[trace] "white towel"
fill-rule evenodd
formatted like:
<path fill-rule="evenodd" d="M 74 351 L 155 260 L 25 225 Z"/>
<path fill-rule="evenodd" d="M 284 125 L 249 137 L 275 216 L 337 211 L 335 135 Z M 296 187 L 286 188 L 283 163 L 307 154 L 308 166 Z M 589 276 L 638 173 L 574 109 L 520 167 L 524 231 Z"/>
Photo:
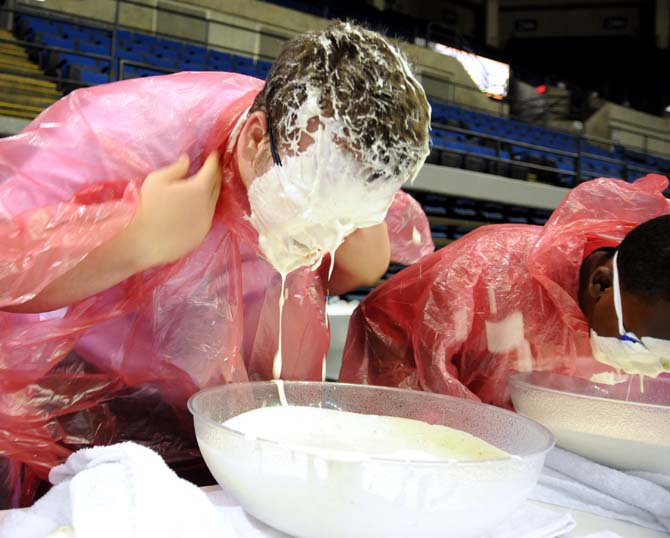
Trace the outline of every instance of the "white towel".
<path fill-rule="evenodd" d="M 529 503 L 525 503 L 499 526 L 493 534 L 481 538 L 554 538 L 564 535 L 575 528 L 575 522 L 571 515 L 565 513 L 561 513 Z M 210 499 L 222 512 L 226 521 L 231 525 L 241 538 L 292 538 L 287 535 L 270 527 L 248 515 L 239 507 L 235 501 L 222 490 L 216 490 L 208 494 Z"/>
<path fill-rule="evenodd" d="M 79 538 L 146 538 L 151 537 L 172 538 L 238 538 L 237 533 L 223 523 L 220 513 L 210 502 L 204 492 L 192 484 L 179 478 L 165 463 L 159 455 L 149 449 L 134 443 L 122 443 L 117 445 L 84 449 L 72 454 L 64 464 L 52 469 L 49 479 L 55 486 L 29 509 L 9 513 L 0 524 L 0 538 L 44 538 L 50 536 L 75 536 Z"/>
<path fill-rule="evenodd" d="M 656 530 L 670 531 L 670 476 L 644 472 L 624 472 L 606 467 L 559 448 L 554 448 L 547 456 L 544 470 L 537 486 L 531 495 L 532 499 L 592 513 L 601 516 L 627 521 Z"/>

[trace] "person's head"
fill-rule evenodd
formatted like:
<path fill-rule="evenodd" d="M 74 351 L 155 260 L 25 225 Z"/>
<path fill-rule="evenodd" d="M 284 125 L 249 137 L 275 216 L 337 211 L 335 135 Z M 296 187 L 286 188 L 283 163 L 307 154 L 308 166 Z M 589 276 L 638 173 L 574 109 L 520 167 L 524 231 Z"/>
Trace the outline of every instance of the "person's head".
<path fill-rule="evenodd" d="M 641 338 L 648 337 L 666 340 L 670 339 L 670 216 L 665 215 L 648 221 L 638 226 L 627 235 L 617 249 L 608 249 L 596 251 L 584 261 L 580 275 L 580 305 L 592 329 L 601 337 L 620 337 L 619 323 L 615 307 L 616 292 L 613 262 L 616 255 L 621 302 L 622 322 L 625 329 Z"/>
<path fill-rule="evenodd" d="M 318 258 L 315 251 L 334 250 L 344 236 L 356 229 L 381 222 L 394 194 L 403 183 L 414 178 L 429 152 L 430 107 L 424 92 L 399 49 L 379 34 L 348 23 L 335 23 L 324 30 L 301 35 L 288 42 L 271 69 L 264 87 L 258 95 L 239 134 L 236 150 L 236 157 L 241 177 L 247 188 L 252 211 L 252 223 L 259 232 L 262 248 L 271 262 L 280 270 L 292 269 L 295 263 L 281 263 L 264 249 L 263 240 L 272 234 L 272 244 L 302 250 L 305 261 L 312 262 Z M 273 164 L 272 140 L 281 166 Z"/>

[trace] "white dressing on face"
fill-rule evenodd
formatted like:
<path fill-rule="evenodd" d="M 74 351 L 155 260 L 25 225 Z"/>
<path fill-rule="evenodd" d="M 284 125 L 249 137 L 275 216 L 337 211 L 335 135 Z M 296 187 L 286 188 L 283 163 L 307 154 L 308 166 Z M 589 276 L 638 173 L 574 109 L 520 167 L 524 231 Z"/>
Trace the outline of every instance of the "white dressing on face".
<path fill-rule="evenodd" d="M 623 341 L 615 337 L 603 337 L 591 330 L 591 344 L 593 355 L 598 361 L 626 374 L 652 377 L 654 378 L 665 372 L 670 372 L 670 349 L 666 341 L 643 337 L 640 343 L 628 341 Z"/>
<path fill-rule="evenodd" d="M 315 141 L 301 153 L 282 158 L 282 166 L 273 166 L 264 174 L 254 180 L 249 187 L 248 196 L 251 209 L 250 222 L 258 233 L 260 248 L 264 256 L 279 273 L 287 274 L 301 267 L 310 266 L 317 269 L 326 253 L 333 255 L 346 237 L 357 229 L 369 227 L 383 222 L 401 182 L 366 182 L 361 165 L 352 154 L 339 146 L 332 139 L 332 132 L 328 125 L 320 125 L 316 132 L 309 134 Z M 334 261 L 334 255 L 331 261 L 331 275 Z"/>

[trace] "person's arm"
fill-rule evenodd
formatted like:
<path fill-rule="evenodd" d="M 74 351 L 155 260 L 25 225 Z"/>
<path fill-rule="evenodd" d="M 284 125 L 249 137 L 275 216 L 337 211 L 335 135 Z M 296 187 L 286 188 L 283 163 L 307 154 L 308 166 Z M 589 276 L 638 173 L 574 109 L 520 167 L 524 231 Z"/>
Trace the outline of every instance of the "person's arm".
<path fill-rule="evenodd" d="M 147 176 L 140 193 L 140 202 L 136 213 L 128 227 L 119 235 L 95 249 L 75 267 L 52 282 L 36 296 L 27 302 L 9 307 L 3 310 L 18 313 L 29 313 L 51 311 L 77 302 L 109 288 L 137 273 L 150 268 L 178 260 L 200 244 L 210 229 L 221 186 L 218 157 L 214 152 L 207 159 L 200 170 L 192 177 L 185 179 L 189 166 L 189 160 L 185 155 L 171 165 L 158 170 Z"/>
<path fill-rule="evenodd" d="M 335 262 L 332 276 L 327 285 L 329 295 L 339 295 L 363 286 L 369 286 L 375 284 L 387 270 L 390 262 L 391 249 L 386 222 L 378 225 L 357 230 L 348 236 L 335 253 Z"/>

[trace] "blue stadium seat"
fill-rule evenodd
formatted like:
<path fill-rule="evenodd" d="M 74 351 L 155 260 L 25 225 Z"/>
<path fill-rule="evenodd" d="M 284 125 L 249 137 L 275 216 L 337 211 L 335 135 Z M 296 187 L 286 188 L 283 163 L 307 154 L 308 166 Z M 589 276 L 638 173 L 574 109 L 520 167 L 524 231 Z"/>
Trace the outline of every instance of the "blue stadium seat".
<path fill-rule="evenodd" d="M 177 70 L 178 68 L 179 61 L 176 57 L 162 56 L 157 55 L 152 57 L 145 57 L 145 63 L 154 65 L 159 67 L 163 67 L 168 69 Z"/>
<path fill-rule="evenodd" d="M 112 31 L 96 28 L 91 28 L 90 31 L 92 40 L 97 41 L 99 40 L 104 41 L 111 41 L 112 37 Z"/>
<path fill-rule="evenodd" d="M 495 156 L 495 152 L 494 148 L 481 146 L 475 144 L 471 144 L 467 147 L 469 147 L 470 152 L 478 155 L 491 156 Z"/>
<path fill-rule="evenodd" d="M 201 71 L 206 70 L 205 58 L 192 59 L 186 58 L 188 59 L 182 59 L 178 61 L 177 68 L 182 71 Z"/>
<path fill-rule="evenodd" d="M 444 147 L 448 149 L 457 150 L 457 151 L 466 152 L 468 151 L 468 147 L 465 143 L 461 142 L 455 140 L 445 139 L 445 142 Z"/>
<path fill-rule="evenodd" d="M 506 218 L 507 222 L 517 224 L 529 224 L 529 217 L 531 210 L 521 207 L 510 206 L 505 209 Z"/>
<path fill-rule="evenodd" d="M 164 38 L 159 38 L 154 46 L 154 50 L 160 50 L 171 51 L 176 54 L 180 54 L 183 48 L 181 43 L 171 40 Z"/>
<path fill-rule="evenodd" d="M 79 50 L 83 52 L 102 55 L 109 55 L 111 51 L 111 42 L 105 42 L 89 40 L 88 41 L 80 40 L 79 43 Z"/>
<path fill-rule="evenodd" d="M 72 25 L 67 27 L 61 27 L 59 34 L 66 39 L 71 39 L 89 41 L 91 38 L 90 30 L 89 29 Z"/>
<path fill-rule="evenodd" d="M 441 216 L 447 216 L 447 210 L 445 206 L 441 205 L 437 206 L 433 205 L 426 205 L 422 205 L 424 210 L 428 215 Z"/>
<path fill-rule="evenodd" d="M 137 62 L 144 63 L 147 61 L 147 56 L 143 50 L 128 47 L 124 48 L 117 49 L 116 53 L 118 58 L 129 60 Z"/>
<path fill-rule="evenodd" d="M 160 71 L 154 70 L 129 65 L 125 67 L 125 71 L 124 73 L 126 78 L 135 78 L 142 77 L 163 75 L 164 73 Z"/>
<path fill-rule="evenodd" d="M 59 34 L 47 33 L 43 33 L 39 32 L 35 34 L 35 40 L 49 46 L 72 50 L 78 49 L 76 40 L 69 38 L 65 38 Z"/>
<path fill-rule="evenodd" d="M 461 226 L 457 226 L 459 227 L 455 227 L 450 231 L 449 235 L 449 239 L 456 240 L 461 238 L 472 231 L 474 229 L 472 228 Z"/>
<path fill-rule="evenodd" d="M 258 73 L 261 78 L 265 79 L 267 76 L 272 66 L 272 62 L 258 61 L 257 64 Z"/>
<path fill-rule="evenodd" d="M 28 24 L 29 28 L 34 32 L 59 33 L 60 29 L 60 25 L 55 21 L 49 19 L 38 17 L 26 16 L 25 19 Z"/>
<path fill-rule="evenodd" d="M 476 202 L 472 200 L 462 199 L 456 199 L 453 203 L 449 208 L 450 212 L 453 216 L 457 218 L 468 219 L 476 219 L 477 215 Z"/>
<path fill-rule="evenodd" d="M 492 223 L 503 223 L 507 221 L 507 220 L 503 213 L 505 207 L 500 204 L 488 203 L 483 203 L 479 211 L 479 215 L 485 220 Z"/>
<path fill-rule="evenodd" d="M 549 210 L 545 210 L 537 209 L 533 210 L 530 216 L 530 220 L 532 224 L 540 225 L 544 225 L 551 215 L 552 212 Z"/>
<path fill-rule="evenodd" d="M 131 37 L 129 42 L 130 44 L 140 48 L 150 49 L 159 46 L 159 39 L 154 36 L 135 33 Z"/>
<path fill-rule="evenodd" d="M 236 72 L 254 77 L 258 77 L 258 71 L 255 63 L 252 59 L 243 57 L 233 57 L 233 68 Z"/>
<path fill-rule="evenodd" d="M 85 84 L 92 85 L 103 84 L 109 82 L 109 75 L 95 71 L 87 70 L 85 69 L 81 71 L 81 79 Z"/>
<path fill-rule="evenodd" d="M 93 58 L 76 54 L 77 53 L 58 53 L 58 57 L 60 60 L 60 66 L 68 65 L 69 66 L 75 65 L 101 72 L 109 72 L 109 61 L 100 60 Z"/>
<path fill-rule="evenodd" d="M 186 44 L 183 49 L 182 55 L 185 57 L 198 58 L 204 58 L 207 53 L 207 49 L 204 47 L 190 44 Z"/>

